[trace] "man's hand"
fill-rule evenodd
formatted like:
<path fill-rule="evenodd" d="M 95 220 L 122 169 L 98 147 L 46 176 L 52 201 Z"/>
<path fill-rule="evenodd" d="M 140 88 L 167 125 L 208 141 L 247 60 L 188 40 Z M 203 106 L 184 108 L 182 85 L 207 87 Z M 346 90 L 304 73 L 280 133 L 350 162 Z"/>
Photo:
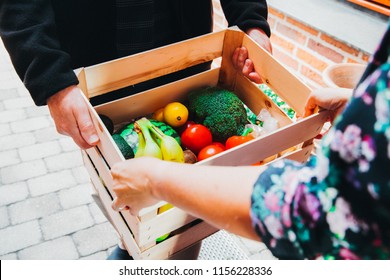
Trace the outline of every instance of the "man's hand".
<path fill-rule="evenodd" d="M 99 141 L 99 139 L 94 126 L 86 104 L 81 95 L 82 93 L 80 89 L 76 86 L 71 86 L 60 91 L 48 99 L 47 103 L 52 117 L 55 123 L 57 131 L 61 134 L 72 137 L 75 143 L 82 149 L 87 149 L 96 145 Z"/>
<path fill-rule="evenodd" d="M 242 74 L 248 78 L 252 81 L 259 84 L 263 82 L 260 76 L 254 68 L 254 64 L 248 57 L 248 52 L 245 47 L 241 47 L 236 49 L 234 53 L 232 58 L 234 67 L 242 72 Z M 270 40 L 266 34 L 260 29 L 253 28 L 246 31 L 246 33 L 268 52 L 272 54 L 272 48 Z"/>

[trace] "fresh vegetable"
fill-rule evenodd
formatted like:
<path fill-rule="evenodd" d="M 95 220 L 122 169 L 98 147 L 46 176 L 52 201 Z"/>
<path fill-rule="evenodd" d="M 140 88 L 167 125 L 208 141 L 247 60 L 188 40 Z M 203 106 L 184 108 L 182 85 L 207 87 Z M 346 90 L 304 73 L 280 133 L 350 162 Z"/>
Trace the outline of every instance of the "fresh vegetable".
<path fill-rule="evenodd" d="M 231 91 L 216 87 L 208 87 L 202 89 L 193 91 L 189 93 L 189 103 L 188 108 L 190 113 L 191 119 L 198 123 L 201 123 L 209 128 L 215 141 L 225 142 L 231 135 L 240 135 L 244 130 L 245 124 L 248 123 L 246 110 L 241 100 Z"/>
<path fill-rule="evenodd" d="M 196 154 L 204 147 L 211 144 L 212 142 L 212 135 L 209 129 L 205 126 L 201 124 L 193 124 L 185 129 L 181 136 L 181 139 L 182 145 L 189 149 Z"/>
<path fill-rule="evenodd" d="M 171 102 L 165 106 L 163 110 L 163 114 L 164 122 L 173 127 L 177 127 L 181 126 L 185 124 L 188 118 L 188 114 L 189 114 L 188 110 L 186 106 L 179 102 Z"/>
<path fill-rule="evenodd" d="M 113 134 L 112 137 L 114 141 L 118 147 L 125 159 L 129 159 L 134 157 L 134 153 L 130 146 L 128 144 L 123 137 L 118 134 Z"/>
<path fill-rule="evenodd" d="M 224 151 L 224 150 L 226 150 L 219 145 L 216 145 L 212 144 L 207 146 L 203 148 L 202 148 L 198 155 L 198 160 L 200 161 L 215 155 Z"/>
<path fill-rule="evenodd" d="M 132 149 L 135 154 L 137 152 L 139 139 L 138 135 L 134 128 L 134 122 L 132 122 L 117 132 L 117 134 L 120 134 L 126 141 Z M 170 126 L 160 121 L 150 119 L 150 122 L 161 130 L 166 135 L 171 136 L 180 144 L 182 143 L 181 142 L 179 134 Z"/>
<path fill-rule="evenodd" d="M 110 134 L 112 135 L 114 132 L 114 126 L 113 122 L 108 116 L 101 114 L 99 114 L 99 116 L 105 126 Z"/>
<path fill-rule="evenodd" d="M 225 144 L 226 149 L 229 149 L 239 145 L 247 142 L 254 139 L 254 137 L 253 136 L 249 134 L 252 130 L 251 128 L 247 128 L 242 135 L 235 135 L 228 138 Z"/>
<path fill-rule="evenodd" d="M 192 151 L 188 149 L 186 149 L 183 151 L 184 155 L 184 162 L 189 164 L 193 164 L 197 162 L 198 160 L 197 161 L 197 156 Z"/>
<path fill-rule="evenodd" d="M 155 120 L 162 122 L 164 122 L 164 108 L 161 108 L 157 109 L 154 113 L 153 111 L 152 118 Z"/>
<path fill-rule="evenodd" d="M 135 122 L 135 128 L 139 136 L 139 146 L 135 157 L 150 156 L 158 158 L 169 161 L 181 162 L 182 163 L 184 162 L 184 158 L 183 151 L 181 147 L 173 137 L 166 135 L 157 127 L 153 125 L 151 121 L 144 117 L 140 119 Z"/>
<path fill-rule="evenodd" d="M 157 158 L 161 159 L 163 158 L 162 153 L 158 145 L 154 140 L 151 135 L 149 129 L 149 125 L 150 121 L 145 118 L 144 118 L 137 120 L 134 125 L 134 126 L 139 138 L 139 143 L 137 152 L 135 154 L 135 158 L 146 156 L 154 157 Z"/>

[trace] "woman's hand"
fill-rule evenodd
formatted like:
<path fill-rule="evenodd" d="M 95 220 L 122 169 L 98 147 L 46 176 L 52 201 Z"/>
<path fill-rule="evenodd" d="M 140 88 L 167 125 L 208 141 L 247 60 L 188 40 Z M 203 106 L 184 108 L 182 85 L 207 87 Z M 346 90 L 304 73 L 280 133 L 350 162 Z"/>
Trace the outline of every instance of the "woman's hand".
<path fill-rule="evenodd" d="M 130 210 L 131 215 L 137 215 L 140 209 L 154 204 L 158 201 L 154 196 L 152 190 L 153 185 L 157 184 L 160 173 L 159 165 L 163 161 L 149 157 L 144 157 L 130 160 L 116 164 L 112 167 L 111 172 L 113 179 L 113 190 L 117 196 L 113 202 L 112 207 L 115 211 Z"/>
<path fill-rule="evenodd" d="M 350 99 L 352 94 L 352 90 L 341 88 L 323 88 L 317 89 L 312 91 L 309 96 L 306 102 L 305 106 L 305 110 L 304 117 L 312 115 L 317 106 L 330 111 L 330 121 L 333 122 L 336 117 L 343 111 L 346 105 Z"/>

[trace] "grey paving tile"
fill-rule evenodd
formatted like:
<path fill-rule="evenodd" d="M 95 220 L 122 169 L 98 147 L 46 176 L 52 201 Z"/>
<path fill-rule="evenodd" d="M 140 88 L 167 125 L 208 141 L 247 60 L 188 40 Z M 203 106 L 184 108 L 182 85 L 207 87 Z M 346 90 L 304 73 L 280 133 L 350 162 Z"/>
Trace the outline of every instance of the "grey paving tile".
<path fill-rule="evenodd" d="M 30 198 L 20 202 L 13 204 L 9 206 L 9 215 L 11 222 L 13 225 L 22 223 L 28 221 L 37 219 L 48 216 L 61 210 L 61 208 L 58 196 L 54 193 L 50 193 L 42 196 Z"/>
<path fill-rule="evenodd" d="M 28 161 L 36 159 L 39 159 L 55 155 L 60 154 L 61 150 L 61 149 L 60 145 L 58 141 L 49 141 L 51 142 L 40 143 L 23 147 L 19 149 L 20 158 L 24 161 Z"/>
<path fill-rule="evenodd" d="M 95 223 L 99 224 L 108 221 L 108 220 L 101 210 L 97 205 L 96 203 L 93 203 L 89 204 L 89 209 L 93 218 L 95 222 Z"/>
<path fill-rule="evenodd" d="M 7 207 L 3 206 L 4 207 L 0 207 L 0 229 L 4 228 L 10 225 L 10 222 L 8 216 L 8 212 Z"/>
<path fill-rule="evenodd" d="M 40 223 L 41 227 L 45 240 L 49 240 L 70 234 L 74 233 L 81 230 L 91 227 L 94 223 L 87 206 L 82 206 L 70 209 L 59 212 L 50 216 L 45 217 L 41 219 Z"/>
<path fill-rule="evenodd" d="M 91 186 L 88 184 L 84 184 L 82 185 L 78 185 L 69 189 L 61 190 L 58 194 L 60 201 L 61 204 L 64 209 L 74 208 L 74 207 L 91 203 L 93 200 L 90 191 Z"/>
<path fill-rule="evenodd" d="M 48 167 L 49 171 L 57 171 L 61 170 L 74 168 L 83 165 L 83 163 L 80 150 L 75 151 L 63 153 L 54 156 L 48 157 L 44 159 L 47 167 Z"/>
<path fill-rule="evenodd" d="M 21 162 L 21 160 L 16 149 L 12 150 L 9 150 L 1 152 L 0 153 L 0 168 L 17 164 L 17 163 Z"/>
<path fill-rule="evenodd" d="M 70 236 L 66 236 L 60 238 L 45 242 L 39 244 L 22 250 L 18 252 L 19 259 L 24 260 L 74 260 L 80 258 L 72 238 Z"/>
<path fill-rule="evenodd" d="M 70 170 L 63 170 L 63 171 L 46 174 L 42 176 L 31 179 L 27 181 L 28 187 L 30 192 L 32 196 L 38 196 L 63 189 L 69 188 L 75 186 L 76 182 Z"/>
<path fill-rule="evenodd" d="M 11 226 L 4 229 L 0 230 L 0 255 L 3 255 L 18 251 L 27 247 L 40 243 L 42 240 L 42 236 L 40 227 L 37 220 L 32 221 L 14 226 Z"/>
<path fill-rule="evenodd" d="M 4 185 L 0 185 L 0 206 L 8 205 L 25 199 L 29 196 L 29 192 L 28 190 L 27 183 L 23 181 L 24 182 L 17 182 L 12 184 Z"/>
<path fill-rule="evenodd" d="M 3 101 L 4 104 L 6 109 L 8 110 L 12 110 L 17 109 L 30 107 L 35 105 L 31 97 L 29 96 L 22 97 L 18 96 L 17 98 L 7 99 Z"/>
<path fill-rule="evenodd" d="M 0 169 L 0 179 L 3 184 L 8 184 L 20 181 L 22 181 L 42 175 L 47 173 L 46 166 L 42 160 L 34 160 L 36 161 L 23 162 L 19 164 L 5 167 Z"/>
<path fill-rule="evenodd" d="M 111 247 L 116 245 L 119 240 L 117 235 L 114 229 L 109 222 L 107 222 L 102 224 L 96 225 L 92 227 L 85 230 L 79 231 L 72 236 L 78 249 L 81 255 L 82 256 L 86 256 L 102 250 L 106 250 Z"/>
<path fill-rule="evenodd" d="M 35 144 L 36 140 L 36 139 L 32 133 L 26 132 L 28 133 L 11 134 L 0 137 L 0 151 L 4 151 L 8 150 L 22 147 Z"/>
<path fill-rule="evenodd" d="M 53 124 L 49 121 L 49 117 L 43 116 L 39 116 L 41 117 L 29 118 L 25 120 L 14 121 L 10 123 L 11 127 L 11 130 L 16 133 L 19 133 L 33 131 L 44 128 L 50 127 Z M 27 116 L 25 112 L 24 111 L 25 116 Z"/>

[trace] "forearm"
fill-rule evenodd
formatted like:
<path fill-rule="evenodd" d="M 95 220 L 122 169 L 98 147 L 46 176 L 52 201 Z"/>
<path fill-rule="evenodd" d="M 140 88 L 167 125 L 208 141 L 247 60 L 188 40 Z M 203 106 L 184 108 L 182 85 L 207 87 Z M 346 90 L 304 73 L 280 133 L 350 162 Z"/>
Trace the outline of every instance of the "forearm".
<path fill-rule="evenodd" d="M 37 105 L 45 105 L 47 98 L 64 88 L 79 83 L 71 68 L 69 56 L 61 48 L 56 35 L 56 29 L 54 17 L 54 13 L 51 6 L 51 1 L 44 0 L 34 1 L 26 1 L 4 0 L 0 2 L 0 35 L 8 52 L 17 73 L 29 91 Z"/>
<path fill-rule="evenodd" d="M 269 25 L 267 21 L 268 13 L 268 9 L 266 1 L 264 0 L 239 1 L 235 0 L 221 0 L 221 5 L 227 20 L 230 26 L 237 25 L 241 30 L 246 31 L 252 28 L 258 28 L 264 31 L 267 36 L 270 37 L 270 29 Z"/>
<path fill-rule="evenodd" d="M 199 217 L 218 228 L 225 229 L 236 234 L 253 239 L 258 239 L 251 225 L 250 211 L 251 201 L 250 199 L 253 185 L 262 169 L 261 167 L 235 167 L 197 166 L 184 164 L 179 166 L 164 163 L 159 172 L 158 181 L 153 185 L 152 192 L 157 199 L 167 201 L 193 215 Z"/>

